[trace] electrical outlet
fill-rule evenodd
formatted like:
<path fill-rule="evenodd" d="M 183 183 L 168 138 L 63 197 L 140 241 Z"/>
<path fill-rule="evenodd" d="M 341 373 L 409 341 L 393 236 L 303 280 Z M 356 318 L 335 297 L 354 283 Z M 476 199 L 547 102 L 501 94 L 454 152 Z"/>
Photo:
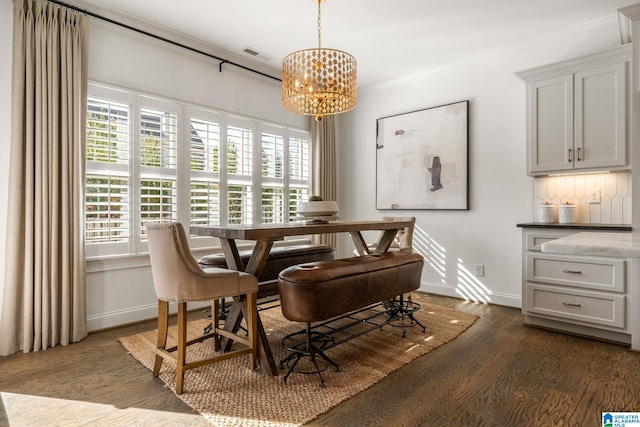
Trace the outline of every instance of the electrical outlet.
<path fill-rule="evenodd" d="M 588 200 L 589 204 L 599 204 L 600 202 L 600 189 L 596 188 L 594 188 L 588 190 Z"/>
<path fill-rule="evenodd" d="M 484 264 L 475 264 L 475 275 L 479 277 L 483 277 L 484 275 Z"/>

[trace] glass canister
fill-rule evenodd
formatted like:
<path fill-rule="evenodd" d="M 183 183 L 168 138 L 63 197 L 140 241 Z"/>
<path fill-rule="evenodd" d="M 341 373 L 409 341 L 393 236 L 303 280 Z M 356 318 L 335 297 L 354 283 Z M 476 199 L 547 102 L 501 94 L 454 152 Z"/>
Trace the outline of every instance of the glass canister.
<path fill-rule="evenodd" d="M 567 202 L 560 204 L 559 209 L 559 223 L 564 224 L 573 223 L 577 223 L 577 212 L 576 205 L 572 203 Z"/>
<path fill-rule="evenodd" d="M 544 223 L 555 223 L 555 206 L 548 202 L 539 205 L 539 222 Z"/>

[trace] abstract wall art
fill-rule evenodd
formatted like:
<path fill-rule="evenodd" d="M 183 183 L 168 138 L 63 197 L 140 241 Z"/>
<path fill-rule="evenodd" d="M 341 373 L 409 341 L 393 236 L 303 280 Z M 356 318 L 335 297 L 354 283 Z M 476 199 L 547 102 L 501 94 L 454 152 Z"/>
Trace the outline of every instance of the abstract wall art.
<path fill-rule="evenodd" d="M 407 113 L 377 119 L 376 158 L 376 209 L 439 209 L 462 210 L 468 209 L 468 124 L 469 100 L 454 103 Z"/>

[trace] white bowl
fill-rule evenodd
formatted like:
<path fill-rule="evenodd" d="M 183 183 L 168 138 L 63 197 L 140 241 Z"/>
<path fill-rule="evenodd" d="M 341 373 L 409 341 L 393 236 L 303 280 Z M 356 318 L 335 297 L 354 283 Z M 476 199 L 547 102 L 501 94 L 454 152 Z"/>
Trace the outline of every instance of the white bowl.
<path fill-rule="evenodd" d="M 338 213 L 339 209 L 337 203 L 334 201 L 312 201 L 310 202 L 302 202 L 298 204 L 297 209 L 297 213 L 301 216 L 306 217 L 315 216 L 313 217 L 322 216 L 332 216 Z"/>

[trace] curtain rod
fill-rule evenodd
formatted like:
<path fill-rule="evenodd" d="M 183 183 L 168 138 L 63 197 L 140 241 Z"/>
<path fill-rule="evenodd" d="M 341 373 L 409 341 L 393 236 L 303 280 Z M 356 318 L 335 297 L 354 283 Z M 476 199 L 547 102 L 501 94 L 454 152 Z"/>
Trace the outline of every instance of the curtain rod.
<path fill-rule="evenodd" d="M 223 58 L 183 44 L 151 33 L 97 14 L 57 0 L 47 0 L 50 2 L 61 6 L 87 15 L 104 21 L 133 31 L 162 41 L 208 57 L 220 61 L 219 66 L 219 72 L 222 72 L 222 67 L 225 63 L 260 75 L 269 78 L 279 81 L 281 81 L 281 79 L 262 72 Z"/>

